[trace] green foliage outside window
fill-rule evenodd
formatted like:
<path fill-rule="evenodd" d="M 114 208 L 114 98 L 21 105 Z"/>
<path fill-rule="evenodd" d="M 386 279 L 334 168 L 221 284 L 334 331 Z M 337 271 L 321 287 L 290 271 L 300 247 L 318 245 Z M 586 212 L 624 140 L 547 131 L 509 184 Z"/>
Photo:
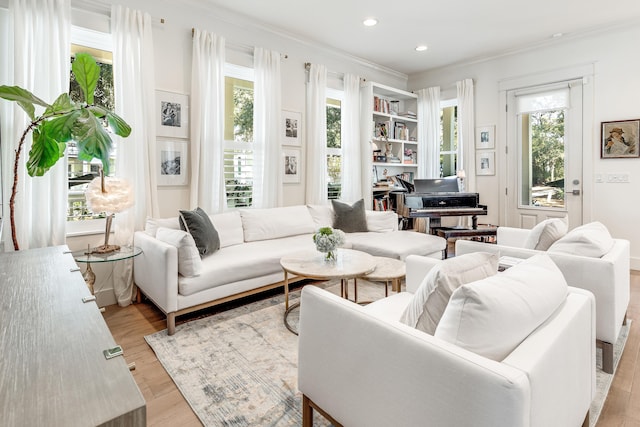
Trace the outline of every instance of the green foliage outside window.
<path fill-rule="evenodd" d="M 564 131 L 565 127 L 564 114 L 563 110 L 548 111 L 532 113 L 529 115 L 531 136 L 532 185 L 543 185 L 564 178 Z"/>

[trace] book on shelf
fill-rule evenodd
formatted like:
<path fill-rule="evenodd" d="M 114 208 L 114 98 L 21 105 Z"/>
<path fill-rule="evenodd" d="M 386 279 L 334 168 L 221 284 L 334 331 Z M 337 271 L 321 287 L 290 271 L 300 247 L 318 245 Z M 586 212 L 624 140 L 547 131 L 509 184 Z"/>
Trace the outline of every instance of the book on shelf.
<path fill-rule="evenodd" d="M 417 119 L 417 115 L 415 112 L 409 111 L 403 111 L 405 112 L 401 112 L 397 113 L 398 116 L 405 117 L 413 119 Z"/>

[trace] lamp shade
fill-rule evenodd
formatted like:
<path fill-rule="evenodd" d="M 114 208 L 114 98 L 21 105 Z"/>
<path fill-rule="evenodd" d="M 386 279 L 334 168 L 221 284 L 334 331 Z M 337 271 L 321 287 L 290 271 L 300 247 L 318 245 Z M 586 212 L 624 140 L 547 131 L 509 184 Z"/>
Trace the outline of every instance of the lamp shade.
<path fill-rule="evenodd" d="M 113 177 L 104 177 L 104 193 L 102 189 L 101 177 L 97 177 L 91 181 L 85 193 L 88 209 L 95 213 L 105 212 L 110 214 L 122 212 L 134 205 L 134 201 L 133 190 L 130 184 L 125 179 Z"/>

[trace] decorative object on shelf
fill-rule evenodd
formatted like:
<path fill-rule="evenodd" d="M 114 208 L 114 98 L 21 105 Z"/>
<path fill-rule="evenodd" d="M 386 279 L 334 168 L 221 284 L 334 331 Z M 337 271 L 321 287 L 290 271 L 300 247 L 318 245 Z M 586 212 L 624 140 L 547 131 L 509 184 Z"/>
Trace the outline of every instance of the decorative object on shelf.
<path fill-rule="evenodd" d="M 494 166 L 495 158 L 495 151 L 477 151 L 476 154 L 476 175 L 495 175 L 495 164 Z"/>
<path fill-rule="evenodd" d="M 601 123 L 601 158 L 640 158 L 640 119 L 635 120 L 613 121 Z"/>
<path fill-rule="evenodd" d="M 476 149 L 491 149 L 495 148 L 495 126 L 491 125 L 492 126 L 482 126 L 476 128 Z"/>
<path fill-rule="evenodd" d="M 182 141 L 158 140 L 157 146 L 158 152 L 158 186 L 176 186 L 187 185 L 189 181 L 188 174 L 188 142 Z"/>
<path fill-rule="evenodd" d="M 300 146 L 301 144 L 302 120 L 302 116 L 300 112 L 296 112 L 284 110 L 282 112 L 282 121 L 284 125 L 283 132 L 284 132 L 282 145 L 289 145 Z"/>
<path fill-rule="evenodd" d="M 316 246 L 316 248 L 319 252 L 326 253 L 325 258 L 326 261 L 336 260 L 336 249 L 345 242 L 345 233 L 338 229 L 334 229 L 330 227 L 321 227 L 313 236 L 313 240 Z"/>
<path fill-rule="evenodd" d="M 84 279 L 91 293 L 91 295 L 94 295 L 94 288 L 96 277 L 96 276 L 91 267 L 91 263 L 89 262 L 88 261 L 86 269 L 83 275 L 83 279 Z M 90 245 L 87 245 L 87 254 L 91 254 L 91 250 Z"/>
<path fill-rule="evenodd" d="M 78 52 L 72 64 L 72 71 L 85 99 L 75 103 L 67 93 L 63 93 L 50 105 L 27 90 L 17 86 L 0 86 L 0 97 L 10 101 L 16 101 L 28 115 L 30 122 L 24 131 L 15 151 L 14 178 L 11 197 L 9 202 L 11 231 L 14 249 L 19 251 L 15 222 L 15 202 L 18 185 L 18 173 L 19 159 L 28 134 L 33 130 L 33 140 L 26 165 L 29 176 L 43 176 L 63 155 L 67 141 L 77 141 L 78 157 L 84 160 L 99 159 L 105 171 L 109 172 L 109 157 L 113 143 L 109 132 L 126 138 L 131 132 L 130 126 L 115 113 L 99 105 L 94 104 L 94 94 L 100 74 L 100 69 L 92 55 Z M 40 116 L 35 115 L 35 105 L 46 108 Z M 48 78 L 48 74 L 44 70 L 41 77 Z"/>
<path fill-rule="evenodd" d="M 283 149 L 283 156 L 284 168 L 283 183 L 300 183 L 301 170 L 300 170 L 302 163 L 301 164 L 300 153 L 301 153 L 300 149 L 294 148 L 288 149 Z"/>
<path fill-rule="evenodd" d="M 109 245 L 109 239 L 111 226 L 114 214 L 119 213 L 133 206 L 134 202 L 133 191 L 129 183 L 124 179 L 112 177 L 105 177 L 102 170 L 100 176 L 94 179 L 89 185 L 85 193 L 87 202 L 88 209 L 95 213 L 107 212 L 104 244 L 93 249 L 91 253 L 109 253 L 119 250 L 121 246 L 115 245 Z"/>
<path fill-rule="evenodd" d="M 157 116 L 158 119 L 156 129 L 157 136 L 181 138 L 188 138 L 189 134 L 189 100 L 188 95 L 160 90 L 156 90 Z"/>

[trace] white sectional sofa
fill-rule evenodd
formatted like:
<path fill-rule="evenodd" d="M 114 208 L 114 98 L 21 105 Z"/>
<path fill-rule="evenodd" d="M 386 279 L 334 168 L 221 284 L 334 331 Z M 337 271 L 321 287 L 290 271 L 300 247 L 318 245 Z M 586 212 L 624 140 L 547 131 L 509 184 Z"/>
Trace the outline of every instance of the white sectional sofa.
<path fill-rule="evenodd" d="M 609 236 L 605 238 L 591 238 L 591 233 L 598 232 L 603 231 L 603 227 L 594 222 L 574 229 L 562 238 L 569 240 L 558 248 L 551 246 L 545 251 L 527 248 L 527 242 L 533 230 L 500 226 L 497 231 L 497 245 L 464 240 L 456 241 L 455 251 L 457 255 L 475 252 L 494 252 L 504 256 L 525 259 L 541 253 L 547 253 L 563 273 L 569 285 L 587 290 L 594 294 L 597 303 L 596 332 L 597 345 L 603 349 L 603 371 L 612 374 L 614 369 L 613 358 L 614 345 L 626 320 L 626 314 L 630 299 L 630 242 L 624 239 L 614 239 Z M 580 249 L 587 245 L 589 250 Z M 575 233 L 575 238 L 569 238 Z"/>
<path fill-rule="evenodd" d="M 559 270 L 553 280 L 564 282 L 565 293 L 560 295 L 558 308 L 503 358 L 497 360 L 478 354 L 444 339 L 413 328 L 399 320 L 430 269 L 442 261 L 410 255 L 407 259 L 406 291 L 364 306 L 359 305 L 313 286 L 306 286 L 302 292 L 300 316 L 298 386 L 303 395 L 303 426 L 311 426 L 314 408 L 336 423 L 349 427 L 404 426 L 544 427 L 551 426 L 589 426 L 589 405 L 595 392 L 595 301 L 592 294 L 581 289 L 567 287 Z M 502 308 L 476 311 L 478 317 L 470 316 L 460 323 L 460 328 L 471 325 L 471 335 L 482 334 L 481 343 L 492 341 L 486 334 L 487 329 L 499 341 L 503 332 L 519 325 L 520 321 L 504 322 L 513 313 L 509 304 Z M 503 300 L 510 287 L 510 281 L 499 296 L 489 291 L 485 298 Z M 496 289 L 481 280 L 476 289 Z M 469 306 L 476 304 L 472 292 L 471 300 Z M 535 292 L 537 282 L 529 285 Z M 490 280 L 501 279 L 499 273 Z M 516 318 L 523 311 L 516 309 Z"/>
<path fill-rule="evenodd" d="M 186 277 L 179 271 L 186 271 L 181 264 L 182 257 L 177 246 L 157 238 L 159 229 L 179 229 L 178 217 L 162 219 L 149 219 L 145 230 L 136 232 L 134 238 L 135 245 L 142 248 L 143 253 L 134 259 L 134 280 L 140 291 L 166 314 L 169 335 L 175 333 L 175 317 L 184 314 L 272 288 L 283 286 L 284 275 L 279 262 L 282 256 L 301 250 L 314 249 L 312 234 L 320 227 L 333 225 L 334 215 L 331 206 L 303 206 L 297 206 L 267 209 L 245 209 L 209 216 L 220 237 L 220 249 L 213 254 L 203 257 L 199 274 Z M 440 259 L 447 241 L 439 237 L 412 231 L 398 231 L 398 216 L 393 212 L 366 211 L 367 232 L 347 233 L 347 241 L 344 247 L 364 251 L 373 255 L 404 259 L 410 254 L 423 255 Z"/>

